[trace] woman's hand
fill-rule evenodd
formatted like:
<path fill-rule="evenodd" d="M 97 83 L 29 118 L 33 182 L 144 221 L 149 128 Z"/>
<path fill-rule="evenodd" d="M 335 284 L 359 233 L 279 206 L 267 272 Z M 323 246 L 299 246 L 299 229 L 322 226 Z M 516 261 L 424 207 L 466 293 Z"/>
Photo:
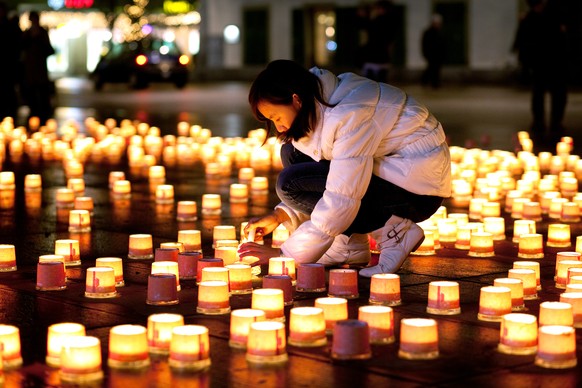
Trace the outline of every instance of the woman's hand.
<path fill-rule="evenodd" d="M 244 231 L 244 236 L 247 240 L 250 235 L 254 235 L 253 241 L 261 241 L 265 235 L 267 235 L 277 228 L 280 224 L 288 219 L 287 215 L 283 210 L 277 209 L 269 214 L 263 217 L 259 218 L 254 218 L 250 219 L 245 227 Z"/>
<path fill-rule="evenodd" d="M 277 248 L 273 248 L 269 246 L 266 246 L 252 242 L 247 242 L 239 245 L 238 253 L 241 258 L 244 258 L 249 256 L 258 258 L 260 260 L 250 263 L 251 267 L 252 266 L 268 264 L 271 257 L 278 257 L 281 255 L 281 251 Z"/>

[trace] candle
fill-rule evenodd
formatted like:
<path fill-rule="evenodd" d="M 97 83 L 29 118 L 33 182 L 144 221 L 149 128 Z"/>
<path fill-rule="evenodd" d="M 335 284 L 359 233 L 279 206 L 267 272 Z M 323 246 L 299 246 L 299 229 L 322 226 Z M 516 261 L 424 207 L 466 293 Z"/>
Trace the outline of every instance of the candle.
<path fill-rule="evenodd" d="M 541 303 L 539 309 L 539 326 L 557 325 L 564 326 L 574 326 L 574 317 L 572 304 L 565 302 L 546 301 Z"/>
<path fill-rule="evenodd" d="M 84 194 L 85 190 L 85 184 L 84 179 L 80 178 L 72 178 L 67 180 L 67 187 L 73 190 L 76 196 L 81 196 Z"/>
<path fill-rule="evenodd" d="M 89 211 L 85 210 L 71 210 L 69 213 L 69 226 L 68 230 L 72 233 L 85 233 L 91 231 L 91 226 L 90 215 Z"/>
<path fill-rule="evenodd" d="M 234 246 L 216 246 L 214 257 L 223 261 L 224 265 L 229 265 L 239 261 L 238 251 L 238 247 Z M 226 241 L 224 240 L 217 240 L 220 241 Z"/>
<path fill-rule="evenodd" d="M 147 329 L 141 325 L 125 324 L 112 327 L 109 332 L 108 358 L 107 362 L 109 367 L 116 369 L 133 370 L 145 368 L 150 365 L 150 360 L 148 352 Z"/>
<path fill-rule="evenodd" d="M 202 253 L 201 240 L 201 232 L 198 230 L 179 230 L 177 240 L 183 243 L 184 249 L 186 251 L 193 251 Z"/>
<path fill-rule="evenodd" d="M 92 216 L 94 211 L 94 202 L 92 197 L 80 196 L 79 196 L 75 198 L 74 205 L 74 209 L 77 210 L 84 210 L 88 211 L 90 216 Z"/>
<path fill-rule="evenodd" d="M 179 303 L 178 297 L 178 293 L 176 285 L 177 280 L 175 274 L 165 273 L 155 273 L 148 276 L 147 296 L 146 303 L 150 305 L 173 305 Z"/>
<path fill-rule="evenodd" d="M 315 306 L 323 309 L 325 321 L 326 321 L 326 334 L 332 334 L 336 322 L 341 320 L 348 319 L 348 308 L 347 299 L 343 298 L 333 297 L 323 297 L 315 299 Z"/>
<path fill-rule="evenodd" d="M 229 313 L 231 311 L 229 297 L 228 282 L 222 281 L 201 281 L 199 285 L 198 294 L 198 304 L 196 310 L 199 313 L 209 315 L 217 315 Z"/>
<path fill-rule="evenodd" d="M 253 168 L 251 167 L 241 167 L 239 170 L 238 174 L 238 178 L 241 183 L 249 183 L 255 176 L 255 172 Z"/>
<path fill-rule="evenodd" d="M 0 244 L 0 272 L 5 272 L 16 271 L 17 269 L 15 246 L 11 244 Z"/>
<path fill-rule="evenodd" d="M 66 277 L 64 263 L 63 261 L 42 262 L 40 260 L 37 266 L 36 289 L 40 291 L 49 291 L 62 290 L 66 289 Z M 58 256 L 62 259 L 62 256 Z"/>
<path fill-rule="evenodd" d="M 236 230 L 234 225 L 218 225 L 213 227 L 213 242 L 212 247 L 216 249 L 216 240 L 236 240 Z"/>
<path fill-rule="evenodd" d="M 3 346 L 1 355 L 3 363 L 4 370 L 17 368 L 21 366 L 23 362 L 21 354 L 21 347 L 20 332 L 18 327 L 12 325 L 0 324 L 0 342 Z"/>
<path fill-rule="evenodd" d="M 267 195 L 269 191 L 268 190 L 269 184 L 268 186 L 268 181 L 267 177 L 260 176 L 260 177 L 255 176 L 251 179 L 250 184 L 250 191 L 252 195 Z"/>
<path fill-rule="evenodd" d="M 325 274 L 325 269 L 324 265 L 316 263 L 302 263 L 296 269 L 296 291 L 301 292 L 310 292 L 317 293 L 326 291 Z"/>
<path fill-rule="evenodd" d="M 283 243 L 289 238 L 290 232 L 287 230 L 283 224 L 280 224 L 272 233 L 272 247 L 275 248 L 280 248 Z"/>
<path fill-rule="evenodd" d="M 582 292 L 565 292 L 561 294 L 560 293 L 560 297 L 559 301 L 562 302 L 568 303 L 572 305 L 573 317 L 573 328 L 582 328 Z"/>
<path fill-rule="evenodd" d="M 213 216 L 221 214 L 221 198 L 219 194 L 203 194 L 202 199 L 202 214 L 208 216 Z"/>
<path fill-rule="evenodd" d="M 14 172 L 10 171 L 0 171 L 0 190 L 13 190 L 16 188 L 15 181 L 15 176 Z"/>
<path fill-rule="evenodd" d="M 578 203 L 574 202 L 565 202 L 562 206 L 560 221 L 563 222 L 575 223 L 580 221 L 580 207 Z"/>
<path fill-rule="evenodd" d="M 109 267 L 113 268 L 114 272 L 115 280 L 115 287 L 121 287 L 125 285 L 124 281 L 123 272 L 123 266 L 122 259 L 117 257 L 102 257 L 96 259 L 96 267 Z"/>
<path fill-rule="evenodd" d="M 557 279 L 558 267 L 559 263 L 564 260 L 579 261 L 582 254 L 578 252 L 574 251 L 561 251 L 556 253 L 555 275 L 554 279 L 556 280 Z"/>
<path fill-rule="evenodd" d="M 179 279 L 189 280 L 190 279 L 196 279 L 197 273 L 197 266 L 198 260 L 203 257 L 201 252 L 191 251 L 186 251 L 182 252 L 179 252 L 177 259 L 179 275 Z"/>
<path fill-rule="evenodd" d="M 166 173 L 165 170 L 165 166 L 155 165 L 153 166 L 149 166 L 148 169 L 148 177 L 150 182 L 161 183 L 165 182 Z"/>
<path fill-rule="evenodd" d="M 215 281 L 221 281 L 229 283 L 229 269 L 225 267 L 207 267 L 203 268 L 201 282 L 217 280 Z"/>
<path fill-rule="evenodd" d="M 338 321 L 334 328 L 333 335 L 333 339 L 331 351 L 331 358 L 337 360 L 362 360 L 371 358 L 372 353 L 370 348 L 369 327 L 367 322 L 360 320 L 348 319 L 346 320 Z"/>
<path fill-rule="evenodd" d="M 50 325 L 47 331 L 47 350 L 46 361 L 47 365 L 57 368 L 61 366 L 61 352 L 64 340 L 70 337 L 77 337 L 86 335 L 85 327 L 82 324 L 70 322 L 63 322 Z"/>
<path fill-rule="evenodd" d="M 288 257 L 273 257 L 269 259 L 268 274 L 271 275 L 288 275 L 291 279 L 294 286 L 296 283 L 296 276 L 295 259 Z"/>
<path fill-rule="evenodd" d="M 512 307 L 511 292 L 510 288 L 504 287 L 486 286 L 480 288 L 480 295 L 478 319 L 486 321 L 499 322 L 502 316 L 511 312 Z"/>
<path fill-rule="evenodd" d="M 180 253 L 180 249 L 175 246 L 171 247 L 163 246 L 165 247 L 160 246 L 154 250 L 154 262 L 165 261 L 170 261 L 177 262 L 179 253 Z"/>
<path fill-rule="evenodd" d="M 566 224 L 549 224 L 548 229 L 547 246 L 552 247 L 571 247 L 570 234 L 570 225 Z"/>
<path fill-rule="evenodd" d="M 284 306 L 293 305 L 293 287 L 291 278 L 287 275 L 269 275 L 271 274 L 263 276 L 263 288 L 279 289 L 283 290 Z"/>
<path fill-rule="evenodd" d="M 211 364 L 210 354 L 209 331 L 205 326 L 197 325 L 186 325 L 173 327 L 168 362 L 171 369 L 182 371 L 197 371 L 206 370 Z"/>
<path fill-rule="evenodd" d="M 286 341 L 285 326 L 283 322 L 265 321 L 259 321 L 250 324 L 248 336 L 246 356 L 246 360 L 253 364 L 281 364 L 287 362 L 288 358 L 286 347 Z"/>
<path fill-rule="evenodd" d="M 73 190 L 68 188 L 58 188 L 56 191 L 56 208 L 73 208 L 74 204 L 75 194 Z"/>
<path fill-rule="evenodd" d="M 250 265 L 239 263 L 224 266 L 228 269 L 229 279 L 229 286 L 231 294 L 247 294 L 251 293 L 253 289 L 252 282 L 252 269 Z"/>
<path fill-rule="evenodd" d="M 495 218 L 499 218 L 501 214 L 500 206 L 500 202 L 488 202 L 490 201 L 486 202 L 482 205 L 481 216 L 483 220 L 490 217 Z"/>
<path fill-rule="evenodd" d="M 173 185 L 165 184 L 161 184 L 156 186 L 155 195 L 155 202 L 158 204 L 170 204 L 174 203 L 174 189 Z"/>
<path fill-rule="evenodd" d="M 147 337 L 148 349 L 150 353 L 166 355 L 169 354 L 170 344 L 172 336 L 172 332 L 173 328 L 184 325 L 184 318 L 181 314 L 167 313 L 159 313 L 157 314 L 152 314 L 148 316 L 147 325 Z"/>
<path fill-rule="evenodd" d="M 428 305 L 426 310 L 428 313 L 442 315 L 449 315 L 460 314 L 461 310 L 460 305 L 459 286 L 458 282 L 448 281 L 433 281 L 429 283 L 428 298 Z"/>
<path fill-rule="evenodd" d="M 40 174 L 26 174 L 25 177 L 24 184 L 24 188 L 25 192 L 37 192 L 42 190 L 42 178 Z"/>
<path fill-rule="evenodd" d="M 469 250 L 468 255 L 474 257 L 491 257 L 495 255 L 493 237 L 491 233 L 477 231 L 471 234 L 470 242 L 470 246 Z"/>
<path fill-rule="evenodd" d="M 502 217 L 484 217 L 483 220 L 483 231 L 486 232 L 491 233 L 494 241 L 505 240 L 506 237 L 505 232 L 505 219 Z"/>
<path fill-rule="evenodd" d="M 63 256 L 65 261 L 64 262 L 65 266 L 72 266 L 81 264 L 79 244 L 79 240 L 67 239 L 60 239 L 55 241 L 55 250 L 54 254 Z"/>
<path fill-rule="evenodd" d="M 423 226 L 424 235 L 425 237 L 421 244 L 415 251 L 411 252 L 412 255 L 427 256 L 436 254 L 435 234 L 436 230 L 430 229 L 429 230 L 427 226 Z M 433 228 L 436 229 L 436 227 Z"/>
<path fill-rule="evenodd" d="M 521 279 L 523 283 L 524 297 L 525 300 L 531 300 L 538 299 L 537 288 L 537 280 L 536 271 L 532 269 L 528 268 L 513 268 L 508 270 L 508 278 L 514 278 Z"/>
<path fill-rule="evenodd" d="M 577 366 L 576 349 L 576 334 L 574 328 L 566 326 L 555 326 L 543 326 L 539 328 L 538 337 L 538 348 L 535 360 L 535 364 L 545 368 L 560 369 L 571 368 Z"/>
<path fill-rule="evenodd" d="M 185 222 L 192 221 L 197 221 L 197 201 L 191 201 L 183 200 L 177 202 L 176 217 L 177 221 L 181 221 Z"/>
<path fill-rule="evenodd" d="M 449 218 L 444 218 L 437 221 L 439 236 L 439 241 L 444 242 L 456 242 L 457 234 L 457 221 L 453 219 Z"/>
<path fill-rule="evenodd" d="M 468 223 L 464 225 L 457 226 L 457 235 L 456 240 L 454 246 L 456 249 L 465 250 L 470 250 L 470 240 L 473 233 L 478 231 L 482 229 L 480 224 L 472 222 L 474 223 Z"/>
<path fill-rule="evenodd" d="M 512 241 L 515 243 L 519 243 L 519 239 L 522 234 L 536 234 L 536 225 L 535 221 L 531 220 L 515 220 L 514 223 L 513 233 L 513 237 Z"/>
<path fill-rule="evenodd" d="M 523 282 L 521 279 L 513 278 L 496 278 L 493 285 L 496 287 L 508 287 L 511 291 L 511 305 L 512 303 L 511 311 L 521 311 L 525 310 L 524 297 L 523 286 Z"/>
<path fill-rule="evenodd" d="M 125 180 L 126 177 L 124 172 L 122 171 L 110 171 L 108 175 L 108 184 L 110 189 L 114 188 L 114 183 L 121 180 Z"/>
<path fill-rule="evenodd" d="M 481 213 L 483 205 L 483 204 L 488 201 L 484 198 L 471 198 L 469 204 L 469 217 L 470 219 L 479 220 L 481 219 Z"/>
<path fill-rule="evenodd" d="M 374 274 L 371 279 L 370 284 L 370 292 L 369 303 L 390 306 L 396 306 L 401 304 L 400 276 L 396 274 Z"/>
<path fill-rule="evenodd" d="M 394 329 L 394 319 L 393 308 L 386 306 L 361 306 L 358 310 L 358 319 L 367 323 L 369 328 L 369 333 L 370 343 L 375 344 L 387 344 L 395 342 Z"/>
<path fill-rule="evenodd" d="M 112 195 L 114 199 L 129 199 L 131 196 L 131 182 L 128 180 L 118 180 L 113 183 L 112 191 Z"/>
<path fill-rule="evenodd" d="M 202 258 L 198 260 L 197 265 L 197 283 L 199 283 L 202 279 L 202 272 L 203 268 L 210 267 L 223 267 L 224 263 L 222 259 L 218 258 Z"/>
<path fill-rule="evenodd" d="M 568 202 L 567 198 L 560 197 L 556 197 L 551 199 L 549 205 L 548 217 L 551 219 L 558 220 L 561 218 L 563 205 Z"/>
<path fill-rule="evenodd" d="M 542 221 L 542 211 L 540 202 L 534 201 L 529 201 L 531 202 L 527 202 L 523 203 L 522 218 L 525 219 L 537 221 Z"/>
<path fill-rule="evenodd" d="M 266 288 L 256 289 L 252 291 L 251 306 L 252 309 L 257 309 L 265 311 L 267 321 L 268 320 L 285 321 L 284 308 L 284 293 L 282 289 Z"/>
<path fill-rule="evenodd" d="M 348 299 L 355 299 L 359 297 L 358 284 L 358 275 L 356 270 L 352 269 L 331 269 L 329 272 L 329 281 L 328 294 L 329 296 L 342 297 Z"/>
<path fill-rule="evenodd" d="M 290 310 L 289 327 L 289 333 L 288 344 L 300 347 L 312 347 L 323 346 L 327 344 L 326 331 L 326 325 L 324 317 L 323 309 L 316 307 L 295 307 Z"/>
<path fill-rule="evenodd" d="M 78 384 L 82 384 L 91 383 L 103 379 L 101 348 L 100 341 L 98 338 L 90 336 L 74 336 L 64 339 L 62 344 L 60 377 L 62 381 Z"/>
<path fill-rule="evenodd" d="M 129 234 L 129 240 L 128 259 L 154 259 L 154 254 L 153 248 L 152 235 L 151 234 Z"/>
<path fill-rule="evenodd" d="M 412 318 L 401 319 L 400 336 L 400 344 L 398 356 L 405 359 L 421 359 L 423 360 L 434 359 L 439 356 L 438 341 L 438 330 L 437 323 L 434 319 Z"/>
<path fill-rule="evenodd" d="M 542 234 L 536 233 L 524 233 L 519 236 L 518 249 L 518 257 L 523 258 L 537 259 L 544 257 L 543 242 L 543 238 Z"/>
<path fill-rule="evenodd" d="M 565 289 L 568 282 L 568 268 L 582 268 L 582 261 L 574 260 L 561 260 L 557 262 L 557 271 L 555 283 L 555 287 L 559 289 Z"/>
<path fill-rule="evenodd" d="M 537 291 L 542 289 L 541 284 L 541 277 L 540 264 L 539 262 L 531 261 L 515 261 L 513 264 L 513 268 L 531 269 L 535 271 L 536 279 L 536 287 Z"/>
<path fill-rule="evenodd" d="M 115 285 L 115 277 L 113 268 L 109 267 L 87 267 L 85 297 L 92 298 L 109 298 L 116 297 L 117 293 Z"/>
<path fill-rule="evenodd" d="M 229 346 L 233 348 L 246 349 L 247 346 L 248 336 L 250 329 L 250 324 L 254 322 L 262 321 L 266 320 L 265 312 L 261 310 L 247 308 L 245 309 L 239 309 L 231 311 L 230 320 L 230 329 Z"/>
<path fill-rule="evenodd" d="M 511 313 L 503 316 L 501 321 L 500 334 L 500 341 L 498 345 L 498 350 L 503 353 L 521 355 L 526 355 L 535 354 L 537 349 L 538 329 L 536 317 L 534 315 L 518 313 Z"/>
<path fill-rule="evenodd" d="M 181 291 L 181 286 L 179 280 L 179 274 L 178 265 L 177 261 L 154 261 L 151 266 L 151 274 L 156 274 L 160 273 L 169 274 L 174 274 L 176 281 L 176 287 L 177 291 Z"/>
<path fill-rule="evenodd" d="M 231 183 L 229 193 L 230 203 L 248 203 L 248 198 L 249 192 L 248 185 L 243 183 Z"/>

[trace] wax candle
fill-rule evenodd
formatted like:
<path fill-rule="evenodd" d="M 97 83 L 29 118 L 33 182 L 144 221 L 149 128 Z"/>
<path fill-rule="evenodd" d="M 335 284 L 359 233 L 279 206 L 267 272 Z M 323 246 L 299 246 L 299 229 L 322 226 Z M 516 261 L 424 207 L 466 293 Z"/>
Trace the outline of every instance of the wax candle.
<path fill-rule="evenodd" d="M 114 269 L 110 267 L 87 267 L 85 296 L 89 298 L 109 298 L 116 297 L 117 293 L 115 283 L 115 278 Z"/>
<path fill-rule="evenodd" d="M 217 315 L 229 313 L 231 312 L 229 296 L 228 282 L 222 281 L 201 281 L 199 285 L 198 294 L 198 302 L 196 310 L 199 313 L 209 315 Z"/>
<path fill-rule="evenodd" d="M 192 221 L 197 221 L 197 201 L 191 201 L 183 200 L 177 202 L 176 217 L 177 221 L 185 221 L 183 222 Z"/>
<path fill-rule="evenodd" d="M 315 299 L 315 306 L 323 309 L 325 321 L 326 321 L 326 330 L 327 334 L 333 334 L 333 329 L 337 321 L 348 319 L 348 308 L 347 299 L 343 298 L 333 297 L 323 297 Z"/>
<path fill-rule="evenodd" d="M 501 321 L 502 316 L 511 312 L 512 307 L 511 294 L 511 290 L 506 287 L 484 286 L 480 290 L 479 310 L 478 317 L 480 320 L 497 322 Z"/>
<path fill-rule="evenodd" d="M 230 317 L 230 331 L 229 346 L 233 348 L 246 349 L 247 345 L 248 336 L 250 329 L 250 324 L 254 322 L 263 321 L 266 319 L 266 313 L 262 310 L 246 308 L 247 309 L 242 309 L 232 310 Z"/>
<path fill-rule="evenodd" d="M 224 266 L 228 269 L 229 279 L 229 286 L 231 294 L 247 294 L 251 293 L 253 288 L 252 283 L 252 269 L 250 265 L 246 264 L 238 263 L 237 263 Z"/>
<path fill-rule="evenodd" d="M 152 314 L 148 316 L 147 325 L 147 335 L 148 349 L 150 353 L 166 355 L 169 354 L 170 344 L 172 336 L 172 332 L 173 328 L 184 325 L 184 318 L 181 314 L 169 313 L 158 313 L 156 314 Z"/>
<path fill-rule="evenodd" d="M 518 313 L 511 313 L 503 316 L 501 321 L 500 336 L 500 341 L 498 345 L 498 350 L 503 353 L 509 354 L 524 355 L 535 354 L 537 349 L 538 329 L 536 317 L 534 315 Z"/>
<path fill-rule="evenodd" d="M 543 326 L 539 328 L 538 339 L 538 348 L 535 360 L 535 364 L 545 368 L 560 369 L 571 368 L 577 366 L 576 349 L 576 334 L 574 328 L 566 326 Z"/>
<path fill-rule="evenodd" d="M 194 230 L 186 229 L 184 230 L 179 230 L 178 233 L 177 241 L 183 243 L 184 249 L 185 251 L 189 251 L 202 252 L 201 241 L 201 232 L 198 230 Z"/>
<path fill-rule="evenodd" d="M 371 279 L 370 284 L 370 292 L 369 303 L 374 304 L 379 304 L 389 306 L 396 306 L 401 304 L 400 276 L 396 274 L 374 274 Z"/>
<path fill-rule="evenodd" d="M 0 244 L 0 272 L 7 272 L 16 271 L 17 269 L 16 255 L 15 246 L 11 244 Z"/>
<path fill-rule="evenodd" d="M 393 309 L 388 306 L 361 306 L 358 310 L 358 319 L 368 323 L 370 343 L 375 344 L 386 344 L 393 343 L 395 339 L 394 332 L 394 318 Z"/>
<path fill-rule="evenodd" d="M 253 309 L 263 310 L 265 312 L 267 320 L 285 321 L 284 308 L 284 293 L 282 289 L 266 288 L 252 290 L 251 307 Z"/>
<path fill-rule="evenodd" d="M 427 312 L 432 314 L 445 315 L 449 315 L 460 314 L 461 310 L 460 305 L 460 301 L 459 286 L 458 282 L 448 281 L 433 281 L 429 283 L 428 300 Z"/>
<path fill-rule="evenodd" d="M 109 332 L 108 360 L 107 361 L 109 367 L 116 369 L 133 370 L 145 368 L 150 365 L 150 360 L 148 350 L 147 332 L 146 328 L 140 325 L 126 324 L 112 327 Z"/>
<path fill-rule="evenodd" d="M 287 362 L 288 358 L 286 347 L 286 336 L 284 323 L 273 321 L 259 321 L 250 324 L 247 345 L 246 360 L 251 363 L 260 365 L 279 364 Z"/>
<path fill-rule="evenodd" d="M 21 348 L 20 331 L 18 327 L 16 326 L 4 324 L 0 324 L 0 342 L 3 346 L 1 355 L 3 363 L 4 370 L 12 369 L 20 367 L 22 365 L 23 361 L 21 354 Z"/>
<path fill-rule="evenodd" d="M 290 310 L 289 329 L 289 333 L 288 344 L 300 347 L 310 347 L 323 346 L 327 344 L 326 331 L 326 326 L 323 309 L 316 307 L 295 307 Z"/>
<path fill-rule="evenodd" d="M 78 384 L 82 384 L 91 383 L 102 380 L 103 376 L 102 365 L 101 347 L 99 338 L 88 336 L 75 336 L 67 338 L 63 341 L 61 353 L 61 362 L 60 377 L 62 381 Z"/>
<path fill-rule="evenodd" d="M 438 330 L 437 323 L 434 319 L 412 318 L 401 319 L 400 332 L 400 344 L 398 356 L 405 359 L 433 359 L 439 357 L 438 338 Z"/>
<path fill-rule="evenodd" d="M 102 257 L 96 259 L 96 267 L 109 267 L 113 268 L 114 272 L 115 280 L 115 287 L 123 287 L 125 284 L 123 274 L 123 263 L 121 258 L 117 257 Z"/>
<path fill-rule="evenodd" d="M 47 331 L 47 354 L 45 358 L 47 365 L 57 368 L 61 366 L 61 352 L 64 340 L 70 337 L 86 336 L 86 331 L 84 325 L 72 322 L 63 322 L 50 325 Z"/>
<path fill-rule="evenodd" d="M 506 287 L 510 289 L 511 293 L 511 311 L 521 311 L 525 310 L 524 298 L 523 287 L 523 280 L 516 278 L 496 278 L 493 285 L 497 287 Z"/>
<path fill-rule="evenodd" d="M 564 326 L 573 326 L 574 320 L 573 308 L 572 304 L 565 302 L 548 301 L 540 303 L 539 311 L 539 326 L 557 325 Z"/>
<path fill-rule="evenodd" d="M 128 259 L 154 259 L 153 243 L 151 234 L 130 234 L 129 236 L 129 240 Z"/>
<path fill-rule="evenodd" d="M 543 238 L 542 234 L 536 233 L 524 233 L 519 236 L 518 249 L 518 257 L 523 258 L 536 259 L 544 257 L 543 242 Z"/>
<path fill-rule="evenodd" d="M 172 328 L 172 333 L 168 363 L 171 369 L 182 371 L 199 371 L 208 369 L 211 364 L 210 353 L 209 331 L 205 326 L 197 325 L 185 325 Z"/>

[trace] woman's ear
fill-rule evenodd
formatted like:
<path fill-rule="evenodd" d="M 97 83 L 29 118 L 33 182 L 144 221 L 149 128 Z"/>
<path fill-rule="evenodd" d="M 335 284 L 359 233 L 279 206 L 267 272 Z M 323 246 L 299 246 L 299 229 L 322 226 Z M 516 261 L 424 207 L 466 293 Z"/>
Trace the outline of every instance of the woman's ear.
<path fill-rule="evenodd" d="M 293 101 L 293 106 L 298 110 L 301 108 L 302 104 L 301 98 L 296 94 L 294 94 L 292 95 Z"/>

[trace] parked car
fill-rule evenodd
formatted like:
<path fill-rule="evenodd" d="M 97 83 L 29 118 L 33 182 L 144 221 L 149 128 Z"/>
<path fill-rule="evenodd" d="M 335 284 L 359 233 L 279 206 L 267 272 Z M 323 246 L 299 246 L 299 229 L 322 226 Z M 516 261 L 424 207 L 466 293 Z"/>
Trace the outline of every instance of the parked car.
<path fill-rule="evenodd" d="M 187 84 L 191 66 L 191 61 L 188 55 L 183 54 L 174 42 L 169 42 L 159 39 L 146 38 L 139 41 L 127 42 L 113 45 L 107 53 L 101 58 L 92 74 L 92 79 L 97 90 L 102 89 L 105 83 L 127 83 L 134 89 L 147 88 L 150 82 L 171 82 L 181 89 Z"/>

